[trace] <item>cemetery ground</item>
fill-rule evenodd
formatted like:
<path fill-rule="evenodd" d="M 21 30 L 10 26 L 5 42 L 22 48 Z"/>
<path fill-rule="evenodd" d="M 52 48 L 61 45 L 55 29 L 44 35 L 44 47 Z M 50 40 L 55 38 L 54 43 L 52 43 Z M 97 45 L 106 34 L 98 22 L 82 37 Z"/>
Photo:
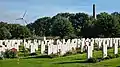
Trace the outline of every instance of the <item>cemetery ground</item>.
<path fill-rule="evenodd" d="M 71 55 L 63 57 L 50 58 L 44 57 L 38 56 L 40 57 L 36 57 L 30 58 L 32 57 L 23 58 L 19 59 L 19 62 L 18 59 L 8 59 L 0 60 L 0 67 L 120 67 L 120 57 L 116 58 L 113 58 L 108 60 L 108 59 L 95 63 L 91 63 L 85 62 L 87 54 L 85 53 L 81 54 L 79 54 Z M 93 57 L 98 58 L 102 57 L 102 50 L 98 50 L 100 51 L 94 51 L 93 56 Z M 113 49 L 108 49 L 108 55 L 112 55 L 110 56 L 114 55 L 114 53 Z M 119 56 L 120 54 L 120 47 L 119 49 Z"/>

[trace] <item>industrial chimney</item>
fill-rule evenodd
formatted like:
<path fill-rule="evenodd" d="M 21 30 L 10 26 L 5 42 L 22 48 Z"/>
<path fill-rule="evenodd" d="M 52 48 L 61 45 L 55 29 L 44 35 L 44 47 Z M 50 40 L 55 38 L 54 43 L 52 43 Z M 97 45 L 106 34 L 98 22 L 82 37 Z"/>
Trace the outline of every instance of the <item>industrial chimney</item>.
<path fill-rule="evenodd" d="M 96 19 L 96 15 L 95 4 L 93 4 L 93 18 Z"/>

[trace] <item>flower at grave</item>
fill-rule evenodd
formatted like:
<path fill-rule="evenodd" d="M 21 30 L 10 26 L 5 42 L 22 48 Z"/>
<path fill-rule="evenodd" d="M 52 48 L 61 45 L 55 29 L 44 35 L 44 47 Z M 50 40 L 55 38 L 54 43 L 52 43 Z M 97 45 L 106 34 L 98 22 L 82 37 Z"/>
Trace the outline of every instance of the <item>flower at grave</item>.
<path fill-rule="evenodd" d="M 12 48 L 11 51 L 13 52 L 17 52 L 17 49 L 16 48 Z"/>

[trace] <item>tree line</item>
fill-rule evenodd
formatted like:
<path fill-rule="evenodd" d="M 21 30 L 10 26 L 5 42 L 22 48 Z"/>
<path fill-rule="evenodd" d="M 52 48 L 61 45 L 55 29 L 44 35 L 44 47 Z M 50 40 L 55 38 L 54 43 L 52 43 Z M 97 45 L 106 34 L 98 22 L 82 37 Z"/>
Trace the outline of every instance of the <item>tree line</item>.
<path fill-rule="evenodd" d="M 85 13 L 59 13 L 56 15 L 52 17 L 45 17 L 39 18 L 32 23 L 29 24 L 25 26 L 22 26 L 18 24 L 9 24 L 2 22 L 0 24 L 0 39 L 9 38 L 26 38 L 34 36 L 42 37 L 43 36 L 49 36 L 54 37 L 58 36 L 62 38 L 70 38 L 83 37 L 87 38 L 102 37 L 119 37 L 120 35 L 120 13 L 118 12 L 114 12 L 110 14 L 105 12 L 101 12 L 103 13 L 100 13 L 96 15 L 96 19 L 89 15 Z"/>
<path fill-rule="evenodd" d="M 0 39 L 21 39 L 31 37 L 31 33 L 29 29 L 25 26 L 23 26 L 19 24 L 9 24 L 6 22 L 0 22 Z"/>

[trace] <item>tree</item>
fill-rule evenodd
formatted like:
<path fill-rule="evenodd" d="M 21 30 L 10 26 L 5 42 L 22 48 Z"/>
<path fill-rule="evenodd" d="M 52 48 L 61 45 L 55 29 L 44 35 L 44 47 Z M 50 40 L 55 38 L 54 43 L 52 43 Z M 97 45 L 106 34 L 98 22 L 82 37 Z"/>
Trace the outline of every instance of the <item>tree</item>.
<path fill-rule="evenodd" d="M 5 27 L 7 27 L 7 23 L 6 22 L 2 22 L 1 20 L 0 24 L 0 28 Z"/>
<path fill-rule="evenodd" d="M 98 33 L 98 35 L 101 35 L 105 37 L 114 37 L 120 33 L 120 24 L 118 20 L 113 16 L 107 13 L 104 12 L 97 15 L 97 21 L 96 26 L 97 28 L 96 29 Z"/>
<path fill-rule="evenodd" d="M 55 17 L 57 18 L 53 20 L 53 24 L 54 23 L 52 28 L 52 32 L 53 36 L 60 36 L 62 38 L 65 36 L 69 36 L 73 34 L 74 34 L 74 28 L 72 27 L 72 23 L 66 18 L 59 16 L 57 17 Z"/>
<path fill-rule="evenodd" d="M 77 36 L 80 36 L 84 34 L 81 33 L 86 26 L 88 26 L 88 22 L 90 18 L 89 18 L 88 14 L 82 13 L 76 13 L 76 14 L 71 16 L 70 18 L 70 22 L 71 21 L 74 28 Z"/>
<path fill-rule="evenodd" d="M 29 23 L 31 24 L 27 24 L 26 28 L 27 26 L 28 30 L 29 28 L 31 33 L 34 37 L 35 33 L 35 28 L 33 28 L 33 23 Z"/>
<path fill-rule="evenodd" d="M 0 39 L 7 39 L 11 37 L 11 33 L 4 27 L 1 27 L 3 28 L 0 28 Z"/>
<path fill-rule="evenodd" d="M 22 38 L 27 38 L 31 36 L 30 30 L 26 27 L 25 26 L 21 26 L 17 28 L 17 33 L 16 33 L 19 38 L 24 39 Z"/>
<path fill-rule="evenodd" d="M 116 12 L 114 12 L 110 14 L 115 18 L 113 19 L 115 19 L 119 21 L 120 23 L 120 13 Z"/>
<path fill-rule="evenodd" d="M 51 29 L 52 25 L 51 18 L 49 17 L 45 17 L 37 19 L 34 23 L 28 25 L 26 26 L 32 30 L 35 30 L 35 34 L 39 36 L 50 36 L 51 34 Z"/>
<path fill-rule="evenodd" d="M 114 25 L 113 30 L 114 33 L 112 33 L 112 37 L 120 37 L 120 13 L 116 12 L 114 12 L 111 14 L 113 19 L 112 21 Z"/>
<path fill-rule="evenodd" d="M 95 19 L 94 21 L 90 21 L 94 24 L 89 25 L 84 28 L 83 28 L 82 32 L 81 32 L 83 37 L 86 38 L 93 38 L 98 37 L 98 32 L 97 27 L 94 23 L 97 21 Z"/>
<path fill-rule="evenodd" d="M 7 28 L 10 32 L 12 36 L 11 38 L 16 38 L 14 39 L 23 38 L 21 39 L 26 38 L 27 38 L 31 36 L 31 32 L 30 31 L 26 26 L 22 26 L 19 24 L 9 24 L 8 23 Z"/>
<path fill-rule="evenodd" d="M 70 19 L 70 17 L 76 15 L 72 13 L 59 13 L 55 16 L 53 17 L 57 17 L 60 16 L 65 18 Z"/>

